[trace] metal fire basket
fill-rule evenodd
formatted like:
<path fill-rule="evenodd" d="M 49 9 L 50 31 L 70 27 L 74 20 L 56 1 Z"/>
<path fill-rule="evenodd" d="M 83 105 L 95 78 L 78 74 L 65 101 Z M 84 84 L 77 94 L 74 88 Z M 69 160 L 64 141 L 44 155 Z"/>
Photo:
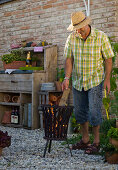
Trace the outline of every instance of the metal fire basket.
<path fill-rule="evenodd" d="M 41 106 L 42 108 L 44 120 L 44 126 L 45 134 L 44 139 L 46 139 L 47 140 L 46 145 L 44 150 L 44 154 L 43 156 L 44 158 L 47 150 L 48 144 L 49 142 L 49 146 L 48 151 L 49 153 L 51 149 L 51 146 L 52 140 L 63 141 L 61 140 L 66 140 L 68 145 L 68 147 L 70 150 L 71 155 L 72 157 L 72 153 L 70 148 L 69 145 L 67 138 L 67 134 L 69 119 L 71 115 L 73 110 L 73 106 L 65 106 L 51 105 L 53 106 L 49 105 L 43 105 Z"/>

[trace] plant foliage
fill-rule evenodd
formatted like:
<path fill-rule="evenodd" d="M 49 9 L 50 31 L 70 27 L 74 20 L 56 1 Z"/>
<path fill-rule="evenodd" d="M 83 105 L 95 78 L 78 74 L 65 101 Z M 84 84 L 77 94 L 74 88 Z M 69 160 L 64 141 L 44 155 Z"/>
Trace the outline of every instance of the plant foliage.
<path fill-rule="evenodd" d="M 6 64 L 10 63 L 14 61 L 25 61 L 26 59 L 26 55 L 22 49 L 18 49 L 20 50 L 15 50 L 11 51 L 11 53 L 10 54 L 6 54 L 2 55 L 2 61 L 6 63 Z"/>
<path fill-rule="evenodd" d="M 57 81 L 63 82 L 65 75 L 64 68 L 58 69 L 60 68 L 56 68 L 57 72 L 57 76 L 56 77 Z"/>
<path fill-rule="evenodd" d="M 108 132 L 107 135 L 109 138 L 113 138 L 117 140 L 118 140 L 118 128 L 111 127 Z"/>
<path fill-rule="evenodd" d="M 111 74 L 110 83 L 110 91 L 113 92 L 113 97 L 115 97 L 111 100 L 109 95 L 105 98 L 103 98 L 103 104 L 108 113 L 114 114 L 113 113 L 117 115 L 118 113 L 118 103 L 117 105 L 118 101 L 117 83 L 118 77 L 118 68 L 114 67 L 115 58 L 117 57 L 118 53 L 118 43 L 114 42 L 110 39 L 111 45 L 113 49 L 114 53 L 113 62 L 113 66 Z"/>

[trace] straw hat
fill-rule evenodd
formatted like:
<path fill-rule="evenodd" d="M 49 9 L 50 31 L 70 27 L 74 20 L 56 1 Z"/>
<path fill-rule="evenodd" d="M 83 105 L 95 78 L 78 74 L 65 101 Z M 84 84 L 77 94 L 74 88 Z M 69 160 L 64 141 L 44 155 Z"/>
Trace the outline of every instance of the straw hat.
<path fill-rule="evenodd" d="M 81 11 L 73 13 L 71 15 L 71 23 L 67 29 L 69 31 L 73 31 L 75 29 L 79 29 L 89 24 L 91 21 L 90 17 L 85 16 L 85 14 Z"/>

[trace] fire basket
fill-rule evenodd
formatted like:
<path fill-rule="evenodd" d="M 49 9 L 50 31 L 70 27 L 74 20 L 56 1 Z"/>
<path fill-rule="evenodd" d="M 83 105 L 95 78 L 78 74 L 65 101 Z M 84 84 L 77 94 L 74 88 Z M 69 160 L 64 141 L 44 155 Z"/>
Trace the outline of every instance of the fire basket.
<path fill-rule="evenodd" d="M 61 140 L 59 141 L 66 140 L 67 142 L 69 150 L 70 149 L 71 157 L 72 155 L 71 150 L 68 143 L 67 136 L 68 125 L 70 116 L 71 116 L 73 110 L 73 106 L 62 106 L 52 105 L 54 106 L 48 105 L 43 105 L 41 106 L 42 108 L 44 119 L 44 126 L 45 134 L 44 139 L 46 139 L 47 140 L 45 148 L 43 157 L 45 157 L 45 155 L 47 150 L 48 144 L 49 142 L 49 146 L 48 151 L 49 153 L 51 149 L 51 144 L 52 140 L 58 140 L 56 141 Z"/>

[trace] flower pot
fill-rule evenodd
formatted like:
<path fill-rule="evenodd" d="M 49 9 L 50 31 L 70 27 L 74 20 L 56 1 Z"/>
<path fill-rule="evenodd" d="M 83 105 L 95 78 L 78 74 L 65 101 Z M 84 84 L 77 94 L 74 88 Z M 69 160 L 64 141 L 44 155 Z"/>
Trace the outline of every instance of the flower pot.
<path fill-rule="evenodd" d="M 4 69 L 6 70 L 7 69 L 19 69 L 21 67 L 25 67 L 26 65 L 26 61 L 14 61 L 11 63 L 5 64 L 7 63 L 3 62 Z M 36 66 L 36 62 L 34 62 L 36 61 L 32 62 L 32 66 L 35 67 Z"/>
<path fill-rule="evenodd" d="M 106 161 L 110 164 L 118 164 L 118 152 L 114 153 L 110 154 L 112 153 L 107 152 L 105 156 Z"/>
<path fill-rule="evenodd" d="M 118 140 L 114 139 L 115 138 L 110 138 L 110 140 L 109 140 L 111 144 L 117 148 L 118 148 Z"/>
<path fill-rule="evenodd" d="M 3 124 L 7 124 L 11 123 L 11 111 L 5 111 L 3 116 L 2 121 Z"/>

